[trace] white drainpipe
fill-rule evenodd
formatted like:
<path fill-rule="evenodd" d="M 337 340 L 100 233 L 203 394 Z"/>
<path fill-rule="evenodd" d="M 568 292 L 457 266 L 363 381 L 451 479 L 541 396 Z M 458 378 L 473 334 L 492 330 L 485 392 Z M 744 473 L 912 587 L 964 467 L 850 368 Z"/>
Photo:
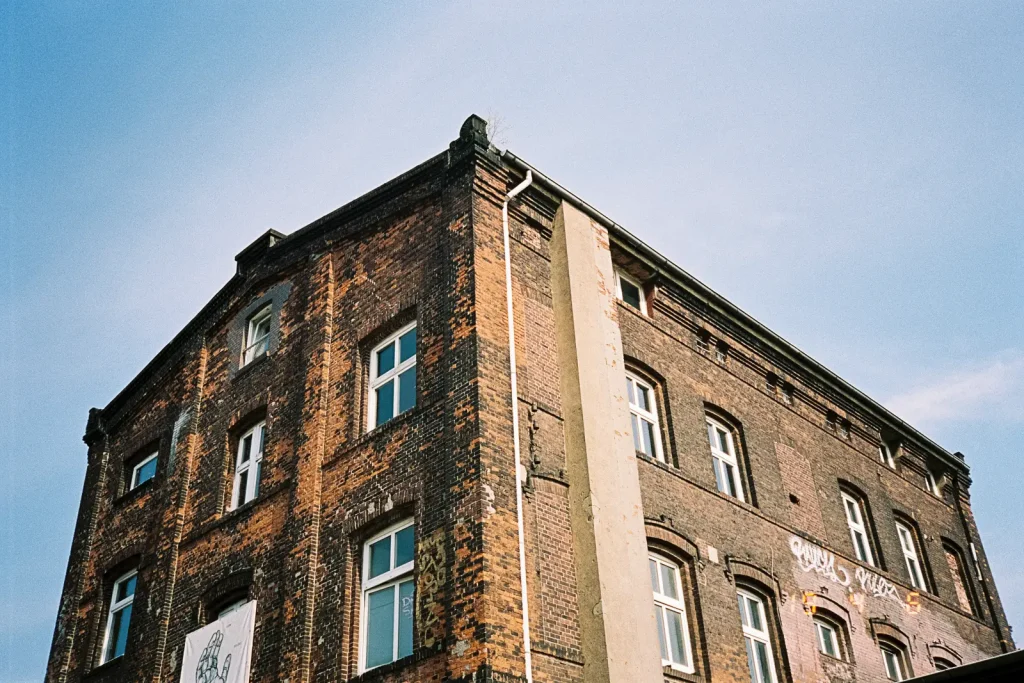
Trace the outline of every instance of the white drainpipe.
<path fill-rule="evenodd" d="M 513 438 L 515 477 L 516 503 L 523 624 L 525 675 L 527 683 L 533 683 L 532 670 L 532 652 L 529 625 L 529 615 L 527 589 L 527 574 L 525 552 L 524 523 L 522 493 L 523 479 L 520 450 L 518 394 L 517 369 L 513 304 L 512 275 L 510 253 L 510 241 L 508 219 L 508 206 L 510 201 L 533 182 L 532 171 L 527 170 L 525 179 L 509 192 L 502 207 L 502 214 L 508 329 Z"/>

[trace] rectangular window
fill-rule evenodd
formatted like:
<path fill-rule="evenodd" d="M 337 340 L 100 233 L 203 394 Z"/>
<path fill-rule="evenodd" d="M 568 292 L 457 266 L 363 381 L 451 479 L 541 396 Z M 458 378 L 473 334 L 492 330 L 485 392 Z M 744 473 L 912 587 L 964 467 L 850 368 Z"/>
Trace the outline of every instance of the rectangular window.
<path fill-rule="evenodd" d="M 860 560 L 871 565 L 875 565 L 867 529 L 866 518 L 862 502 L 844 491 L 841 495 L 856 556 Z"/>
<path fill-rule="evenodd" d="M 618 298 L 641 313 L 646 315 L 646 304 L 644 291 L 642 285 L 637 281 L 616 269 L 616 285 Z"/>
<path fill-rule="evenodd" d="M 720 422 L 710 417 L 706 417 L 707 432 L 710 444 L 717 489 L 721 492 L 740 500 L 745 500 L 744 493 L 741 483 L 737 452 L 732 430 Z"/>
<path fill-rule="evenodd" d="M 883 464 L 892 469 L 896 469 L 896 464 L 892 448 L 887 443 L 882 442 L 879 447 L 879 452 L 880 460 Z"/>
<path fill-rule="evenodd" d="M 240 365 L 244 366 L 259 357 L 268 353 L 269 347 L 272 307 L 268 305 L 250 317 L 247 325 L 242 357 Z"/>
<path fill-rule="evenodd" d="M 662 448 L 654 387 L 632 374 L 627 372 L 627 392 L 631 418 L 631 424 L 635 450 L 663 462 L 666 460 Z"/>
<path fill-rule="evenodd" d="M 926 590 L 921 564 L 918 551 L 917 537 L 913 529 L 901 522 L 897 522 L 896 527 L 910 580 L 913 587 L 919 590 Z"/>
<path fill-rule="evenodd" d="M 130 626 L 135 591 L 137 579 L 137 572 L 133 570 L 116 580 L 112 589 L 107 622 L 105 631 L 100 663 L 104 663 L 124 655 Z"/>
<path fill-rule="evenodd" d="M 814 618 L 814 624 L 817 636 L 819 652 L 830 657 L 838 659 L 842 659 L 840 647 L 839 647 L 837 627 L 829 621 L 819 618 Z"/>
<path fill-rule="evenodd" d="M 962 555 L 958 550 L 948 545 L 944 545 L 944 552 L 946 560 L 953 582 L 959 606 L 966 612 L 975 613 L 974 604 L 969 592 L 968 575 L 966 571 Z"/>
<path fill-rule="evenodd" d="M 414 575 L 414 524 L 408 520 L 377 535 L 364 545 L 362 592 L 361 672 L 387 664 L 413 654 L 413 614 L 415 599 Z"/>
<path fill-rule="evenodd" d="M 243 433 L 239 439 L 236 457 L 234 482 L 231 509 L 238 508 L 258 496 L 261 476 L 261 466 L 264 453 L 266 422 L 261 421 Z"/>
<path fill-rule="evenodd" d="M 741 589 L 738 593 L 738 603 L 746 649 L 751 683 L 775 683 L 777 677 L 774 662 L 764 599 L 760 596 Z"/>
<path fill-rule="evenodd" d="M 394 333 L 373 349 L 370 356 L 370 376 L 368 422 L 368 430 L 372 430 L 415 406 L 416 402 L 417 380 L 416 361 L 417 331 L 415 322 Z"/>
<path fill-rule="evenodd" d="M 154 478 L 157 468 L 157 459 L 158 453 L 155 452 L 138 461 L 132 468 L 129 490 L 134 489 L 140 485 Z"/>
<path fill-rule="evenodd" d="M 649 558 L 649 566 L 654 597 L 662 664 L 678 670 L 690 673 L 694 672 L 690 642 L 689 629 L 678 565 L 660 556 L 651 554 Z"/>
<path fill-rule="evenodd" d="M 926 487 L 929 493 L 937 497 L 942 498 L 942 491 L 937 478 L 931 470 L 926 470 Z"/>

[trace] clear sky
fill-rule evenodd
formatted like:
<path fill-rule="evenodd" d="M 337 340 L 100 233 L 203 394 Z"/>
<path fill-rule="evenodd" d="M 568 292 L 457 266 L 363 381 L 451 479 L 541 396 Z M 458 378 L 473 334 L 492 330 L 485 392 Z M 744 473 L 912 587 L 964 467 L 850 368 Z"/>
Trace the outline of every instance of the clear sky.
<path fill-rule="evenodd" d="M 499 122 L 498 142 L 542 169 L 785 337 L 948 447 L 965 453 L 972 468 L 974 506 L 1010 621 L 1024 624 L 1024 506 L 1017 458 L 1024 432 L 1024 61 L 1024 3 L 805 3 L 767 8 L 761 3 L 585 3 L 552 11 L 549 3 L 114 3 L 0 2 L 0 274 L 6 293 L 0 314 L 0 590 L 0 681 L 39 681 L 51 639 L 85 468 L 84 426 L 89 406 L 104 406 L 233 274 L 234 255 L 268 227 L 290 232 L 444 149 L 473 111 Z"/>

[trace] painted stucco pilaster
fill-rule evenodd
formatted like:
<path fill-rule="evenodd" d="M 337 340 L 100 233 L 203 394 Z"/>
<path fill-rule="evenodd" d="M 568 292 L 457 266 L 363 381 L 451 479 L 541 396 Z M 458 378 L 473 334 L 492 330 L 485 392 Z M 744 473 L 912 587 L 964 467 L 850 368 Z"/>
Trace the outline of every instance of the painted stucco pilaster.
<path fill-rule="evenodd" d="M 552 289 L 565 428 L 567 473 L 569 481 L 570 516 L 578 575 L 582 645 L 588 683 L 651 683 L 663 681 L 652 594 L 648 579 L 646 539 L 636 457 L 630 430 L 624 363 L 614 295 L 614 276 L 607 231 L 570 204 L 562 202 L 554 219 L 551 253 Z"/>

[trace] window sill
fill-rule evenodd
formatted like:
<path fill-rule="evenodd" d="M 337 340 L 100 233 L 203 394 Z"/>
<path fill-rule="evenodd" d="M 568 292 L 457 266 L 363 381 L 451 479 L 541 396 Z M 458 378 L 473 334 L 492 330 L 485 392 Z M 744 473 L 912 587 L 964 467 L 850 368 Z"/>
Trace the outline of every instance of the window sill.
<path fill-rule="evenodd" d="M 685 681 L 693 683 L 698 683 L 704 680 L 701 676 L 694 672 L 688 672 L 669 666 L 663 665 L 663 675 L 666 680 L 679 681 Z"/>
<path fill-rule="evenodd" d="M 390 677 L 392 674 L 399 673 L 415 664 L 423 658 L 413 654 L 387 664 L 366 671 L 351 679 L 349 683 L 375 683 Z"/>
<path fill-rule="evenodd" d="M 266 352 L 248 362 L 244 365 L 239 366 L 232 376 L 232 380 L 237 379 L 253 371 L 253 368 L 262 367 L 270 357 L 270 353 Z"/>
<path fill-rule="evenodd" d="M 88 671 L 82 678 L 88 680 L 94 677 L 98 678 L 106 675 L 110 673 L 121 669 L 125 658 L 124 654 L 101 664 L 97 665 Z"/>
<path fill-rule="evenodd" d="M 115 507 L 122 507 L 126 505 L 131 501 L 137 498 L 142 497 L 156 487 L 159 478 L 159 474 L 150 479 L 123 493 L 114 500 Z"/>

